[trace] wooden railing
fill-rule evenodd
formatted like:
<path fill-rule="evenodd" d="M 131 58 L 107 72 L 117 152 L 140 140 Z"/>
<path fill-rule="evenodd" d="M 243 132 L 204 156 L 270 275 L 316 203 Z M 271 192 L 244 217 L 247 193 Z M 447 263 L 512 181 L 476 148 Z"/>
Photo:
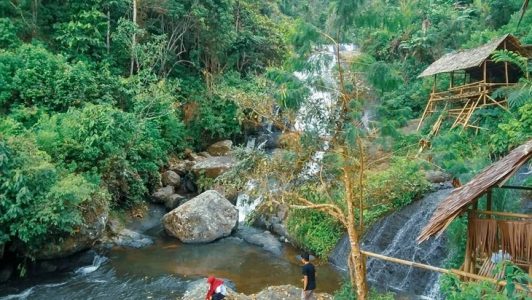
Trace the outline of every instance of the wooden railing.
<path fill-rule="evenodd" d="M 515 83 L 495 83 L 480 81 L 475 82 L 463 85 L 452 87 L 445 91 L 435 92 L 431 93 L 431 101 L 438 101 L 461 100 L 468 99 L 476 96 L 477 97 L 483 94 L 487 94 L 499 87 L 510 86 L 515 85 Z"/>

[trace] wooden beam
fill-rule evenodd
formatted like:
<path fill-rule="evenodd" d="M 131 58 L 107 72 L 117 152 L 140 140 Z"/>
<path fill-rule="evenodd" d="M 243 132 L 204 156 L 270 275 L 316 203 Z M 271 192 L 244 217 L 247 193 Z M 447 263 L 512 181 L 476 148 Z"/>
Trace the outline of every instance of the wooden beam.
<path fill-rule="evenodd" d="M 532 187 L 520 186 L 514 186 L 508 185 L 504 185 L 504 186 L 497 187 L 499 186 L 494 186 L 493 188 L 505 189 L 509 189 L 526 190 L 532 190 Z"/>
<path fill-rule="evenodd" d="M 526 214 L 515 213 L 507 212 L 489 211 L 481 211 L 475 210 L 474 212 L 477 214 L 491 215 L 495 216 L 510 217 L 526 219 L 532 219 L 532 215 Z"/>
<path fill-rule="evenodd" d="M 502 286 L 506 286 L 507 282 L 504 280 L 498 280 L 496 279 L 469 273 L 467 272 L 454 269 L 446 269 L 433 266 L 425 264 L 405 260 L 387 256 L 363 250 L 362 249 L 361 253 L 367 256 L 390 262 L 396 263 L 409 266 L 423 269 L 437 272 L 447 274 L 453 274 L 481 281 L 485 281 Z M 520 286 L 516 284 L 516 288 L 522 291 L 525 290 Z"/>

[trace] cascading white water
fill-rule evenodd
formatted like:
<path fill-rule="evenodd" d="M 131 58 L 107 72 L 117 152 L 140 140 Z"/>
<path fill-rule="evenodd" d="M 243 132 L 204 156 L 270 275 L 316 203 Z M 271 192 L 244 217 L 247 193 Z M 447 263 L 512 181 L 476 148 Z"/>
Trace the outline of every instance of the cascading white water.
<path fill-rule="evenodd" d="M 365 250 L 389 256 L 423 263 L 442 267 L 449 254 L 447 250 L 445 237 L 430 240 L 418 245 L 415 239 L 432 214 L 440 200 L 450 193 L 450 189 L 445 189 L 428 194 L 423 198 L 385 217 L 371 226 L 363 238 L 362 247 Z M 390 263 L 371 258 L 367 262 L 367 272 L 368 280 L 376 287 L 402 293 L 407 293 L 409 298 L 428 299 L 440 299 L 439 284 L 439 274 L 421 269 Z M 346 270 L 347 260 L 350 250 L 348 238 L 344 237 L 332 252 L 330 259 L 332 263 L 342 269 Z"/>
<path fill-rule="evenodd" d="M 298 131 L 312 131 L 317 132 L 321 135 L 327 135 L 327 128 L 336 115 L 336 99 L 338 95 L 336 79 L 334 69 L 337 65 L 336 48 L 332 45 L 325 45 L 318 48 L 316 52 L 308 58 L 309 63 L 315 66 L 311 71 L 299 72 L 295 72 L 294 75 L 301 80 L 307 83 L 310 90 L 310 95 L 304 102 L 297 114 L 294 127 Z M 263 197 L 252 198 L 245 192 L 238 195 L 236 207 L 239 211 L 239 222 L 244 222 L 248 216 L 261 202 Z M 303 170 L 302 177 L 307 178 L 316 175 L 320 169 L 320 164 L 325 152 L 323 151 L 317 151 Z M 358 51 L 356 46 L 352 44 L 340 44 L 340 54 L 352 54 Z M 250 149 L 256 148 L 261 149 L 264 143 L 260 145 L 256 145 L 256 139 L 253 138 L 247 141 L 246 148 Z M 247 185 L 248 193 L 256 185 L 251 180 Z M 272 132 L 272 124 L 268 123 L 265 130 Z M 328 146 L 326 141 L 321 149 L 326 150 Z"/>
<path fill-rule="evenodd" d="M 91 265 L 78 268 L 75 272 L 77 274 L 85 275 L 91 273 L 95 271 L 103 264 L 108 260 L 108 258 L 104 256 L 96 255 L 93 260 L 92 264 Z"/>

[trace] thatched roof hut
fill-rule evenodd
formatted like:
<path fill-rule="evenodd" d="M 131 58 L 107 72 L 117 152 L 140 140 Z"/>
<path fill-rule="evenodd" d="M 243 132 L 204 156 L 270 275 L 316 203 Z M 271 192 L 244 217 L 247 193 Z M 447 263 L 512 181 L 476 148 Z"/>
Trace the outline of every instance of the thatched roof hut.
<path fill-rule="evenodd" d="M 509 34 L 507 34 L 501 37 L 479 47 L 446 54 L 426 68 L 418 77 L 425 77 L 442 73 L 448 73 L 460 70 L 467 70 L 473 68 L 478 68 L 497 50 L 505 49 L 516 52 L 526 57 L 530 57 L 532 52 L 529 46 L 523 46 L 517 38 Z"/>
<path fill-rule="evenodd" d="M 532 157 L 532 140 L 529 141 L 511 151 L 507 156 L 487 167 L 466 184 L 456 189 L 445 199 L 438 206 L 433 215 L 416 240 L 420 243 L 435 235 L 440 235 L 454 219 L 467 210 L 468 206 L 477 201 L 480 196 L 488 191 L 491 187 L 504 185 L 507 180 L 514 175 L 516 171 Z"/>

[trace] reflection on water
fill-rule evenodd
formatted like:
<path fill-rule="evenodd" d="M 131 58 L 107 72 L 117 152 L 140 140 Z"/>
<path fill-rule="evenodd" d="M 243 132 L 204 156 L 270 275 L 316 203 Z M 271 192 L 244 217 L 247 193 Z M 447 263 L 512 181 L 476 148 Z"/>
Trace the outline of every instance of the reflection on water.
<path fill-rule="evenodd" d="M 229 279 L 235 283 L 238 291 L 248 294 L 257 292 L 268 286 L 287 284 L 300 285 L 300 266 L 295 257 L 297 251 L 289 246 L 284 246 L 282 256 L 277 257 L 258 247 L 250 245 L 237 238 L 231 237 L 210 244 L 196 245 L 181 244 L 177 240 L 163 236 L 159 231 L 154 245 L 141 249 L 115 249 L 108 253 L 108 260 L 100 259 L 83 270 L 91 269 L 91 272 L 75 272 L 49 275 L 0 286 L 0 299 L 41 299 L 45 300 L 56 299 L 177 299 L 184 293 L 188 281 L 212 275 Z M 332 292 L 340 287 L 341 276 L 329 265 L 316 262 L 318 286 L 319 292 Z"/>

